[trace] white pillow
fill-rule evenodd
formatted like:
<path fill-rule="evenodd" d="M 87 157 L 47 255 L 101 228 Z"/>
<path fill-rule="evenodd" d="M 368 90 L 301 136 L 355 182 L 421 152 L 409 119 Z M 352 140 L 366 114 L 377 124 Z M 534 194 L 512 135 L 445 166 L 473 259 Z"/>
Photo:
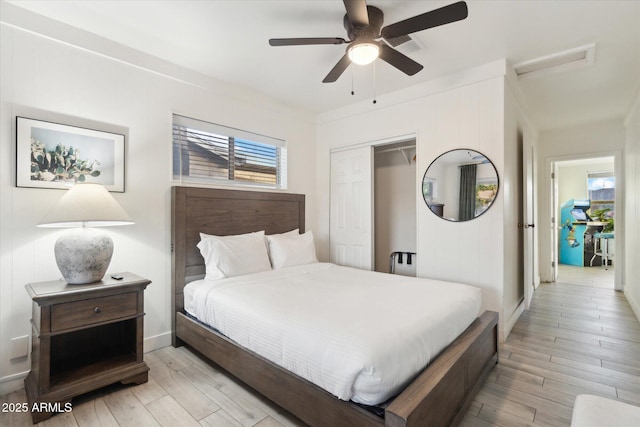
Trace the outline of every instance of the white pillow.
<path fill-rule="evenodd" d="M 288 233 L 277 235 L 266 235 L 269 248 L 269 255 L 273 269 L 279 269 L 281 268 L 318 262 L 316 256 L 314 241 L 312 232 L 308 230 L 305 234 L 298 234 Z"/>
<path fill-rule="evenodd" d="M 290 235 L 296 236 L 300 235 L 299 230 L 297 227 L 296 229 L 289 231 L 283 233 L 270 235 L 271 236 L 292 236 Z"/>
<path fill-rule="evenodd" d="M 279 236 L 298 236 L 300 235 L 299 230 L 297 227 L 296 229 L 281 233 L 273 234 L 268 235 L 269 237 L 273 237 L 277 238 Z M 270 252 L 269 243 L 269 242 L 266 234 L 265 236 L 265 244 L 267 247 L 268 254 L 270 255 L 269 250 Z"/>
<path fill-rule="evenodd" d="M 243 234 L 235 235 L 223 236 L 211 235 L 203 233 L 199 233 L 201 241 L 202 240 L 209 238 L 226 239 L 232 239 L 237 237 L 258 236 L 264 236 L 265 232 L 262 230 L 263 231 L 252 232 Z"/>
<path fill-rule="evenodd" d="M 264 239 L 264 231 L 241 235 L 225 236 L 217 236 L 201 234 L 201 240 L 197 245 L 205 261 L 206 271 L 205 279 L 212 280 L 271 270 L 271 266 Z"/>

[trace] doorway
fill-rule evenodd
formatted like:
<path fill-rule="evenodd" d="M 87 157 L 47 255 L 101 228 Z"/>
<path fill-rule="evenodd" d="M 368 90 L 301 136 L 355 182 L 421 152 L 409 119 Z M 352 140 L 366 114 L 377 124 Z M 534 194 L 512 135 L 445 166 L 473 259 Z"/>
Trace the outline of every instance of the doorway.
<path fill-rule="evenodd" d="M 615 238 L 616 228 L 616 210 L 620 210 L 616 198 L 617 189 L 621 183 L 617 181 L 615 155 L 604 155 L 597 157 L 587 157 L 555 161 L 552 163 L 553 213 L 556 223 L 553 232 L 552 247 L 555 282 L 610 289 L 617 288 L 616 269 L 620 269 L 616 255 L 616 247 L 620 246 Z"/>
<path fill-rule="evenodd" d="M 417 243 L 416 194 L 416 150 L 415 139 L 404 142 L 382 145 L 374 147 L 374 245 L 375 271 L 388 273 L 393 262 L 395 274 L 415 276 L 416 272 L 415 256 Z M 395 258 L 391 259 L 391 253 L 396 253 Z"/>

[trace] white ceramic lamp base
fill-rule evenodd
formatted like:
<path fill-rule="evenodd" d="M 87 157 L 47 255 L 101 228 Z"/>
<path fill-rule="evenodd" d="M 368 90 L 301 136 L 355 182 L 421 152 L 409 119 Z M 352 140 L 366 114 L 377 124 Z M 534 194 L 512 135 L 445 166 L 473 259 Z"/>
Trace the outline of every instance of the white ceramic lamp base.
<path fill-rule="evenodd" d="M 84 284 L 96 282 L 102 280 L 109 266 L 113 252 L 113 242 L 109 235 L 102 231 L 84 227 L 70 229 L 64 232 L 57 240 L 54 249 L 57 265 L 67 283 L 72 284 Z"/>

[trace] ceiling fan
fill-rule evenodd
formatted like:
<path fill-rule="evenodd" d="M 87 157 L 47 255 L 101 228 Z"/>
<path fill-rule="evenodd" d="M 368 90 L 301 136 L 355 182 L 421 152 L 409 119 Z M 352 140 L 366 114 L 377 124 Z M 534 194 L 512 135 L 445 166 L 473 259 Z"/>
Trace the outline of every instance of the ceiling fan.
<path fill-rule="evenodd" d="M 346 10 L 346 14 L 343 19 L 343 24 L 347 32 L 349 39 L 324 37 L 314 38 L 278 38 L 268 40 L 271 46 L 342 44 L 348 43 L 346 52 L 324 79 L 323 83 L 335 82 L 348 67 L 351 62 L 362 65 L 373 62 L 378 57 L 408 75 L 413 75 L 422 70 L 423 66 L 390 46 L 389 40 L 408 35 L 412 33 L 465 19 L 468 15 L 468 10 L 465 2 L 461 1 L 400 21 L 382 28 L 384 14 L 380 9 L 366 4 L 366 0 L 343 0 Z"/>

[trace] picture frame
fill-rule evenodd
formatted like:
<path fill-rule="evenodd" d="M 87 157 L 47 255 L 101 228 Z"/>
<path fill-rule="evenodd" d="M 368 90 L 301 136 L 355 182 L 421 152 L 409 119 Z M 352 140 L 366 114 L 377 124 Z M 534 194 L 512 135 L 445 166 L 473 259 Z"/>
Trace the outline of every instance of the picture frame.
<path fill-rule="evenodd" d="M 23 187 L 57 189 L 67 189 L 77 182 L 89 182 L 101 184 L 108 190 L 114 192 L 125 192 L 125 136 L 121 134 L 16 116 L 16 187 Z"/>

